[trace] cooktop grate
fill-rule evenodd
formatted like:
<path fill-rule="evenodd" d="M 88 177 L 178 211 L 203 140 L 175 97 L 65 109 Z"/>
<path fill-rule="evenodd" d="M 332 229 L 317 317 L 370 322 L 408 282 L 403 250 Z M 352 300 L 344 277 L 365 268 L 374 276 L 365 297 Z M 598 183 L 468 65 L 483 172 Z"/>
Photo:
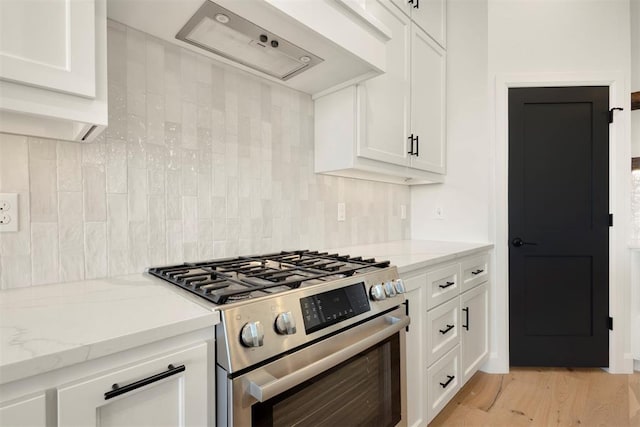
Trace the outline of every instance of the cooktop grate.
<path fill-rule="evenodd" d="M 390 266 L 389 261 L 378 262 L 372 258 L 366 259 L 324 252 L 301 250 L 297 251 L 285 251 L 266 255 L 229 258 L 161 267 L 148 268 L 149 273 L 195 294 L 215 304 L 223 304 L 249 298 L 254 298 L 274 293 L 325 282 Z"/>

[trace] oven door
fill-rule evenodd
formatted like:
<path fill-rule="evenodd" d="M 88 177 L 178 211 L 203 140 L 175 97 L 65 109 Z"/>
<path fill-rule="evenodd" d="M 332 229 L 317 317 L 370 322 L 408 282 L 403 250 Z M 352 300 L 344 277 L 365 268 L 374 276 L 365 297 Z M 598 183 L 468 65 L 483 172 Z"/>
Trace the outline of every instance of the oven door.
<path fill-rule="evenodd" d="M 290 354 L 268 364 L 226 381 L 226 418 L 219 425 L 240 426 L 356 426 L 369 425 L 394 427 L 406 425 L 406 405 L 405 328 L 410 322 L 402 306 L 390 312 L 338 333 L 328 338 Z"/>

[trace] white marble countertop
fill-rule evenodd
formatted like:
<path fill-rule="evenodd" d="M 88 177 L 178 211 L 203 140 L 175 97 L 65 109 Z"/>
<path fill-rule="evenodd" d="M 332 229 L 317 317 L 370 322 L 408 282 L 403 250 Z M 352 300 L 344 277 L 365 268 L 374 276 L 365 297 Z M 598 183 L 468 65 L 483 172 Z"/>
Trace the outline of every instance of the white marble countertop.
<path fill-rule="evenodd" d="M 403 273 L 480 252 L 493 248 L 494 244 L 475 242 L 458 242 L 411 240 L 401 240 L 388 242 L 327 249 L 327 251 L 356 256 L 373 257 L 380 261 L 388 260 L 398 268 L 399 273 Z"/>
<path fill-rule="evenodd" d="M 0 385 L 5 383 L 111 354 L 131 348 L 217 324 L 219 320 L 219 312 L 181 296 L 182 290 L 174 289 L 155 278 L 144 274 L 137 274 L 112 278 L 38 286 L 0 291 Z"/>

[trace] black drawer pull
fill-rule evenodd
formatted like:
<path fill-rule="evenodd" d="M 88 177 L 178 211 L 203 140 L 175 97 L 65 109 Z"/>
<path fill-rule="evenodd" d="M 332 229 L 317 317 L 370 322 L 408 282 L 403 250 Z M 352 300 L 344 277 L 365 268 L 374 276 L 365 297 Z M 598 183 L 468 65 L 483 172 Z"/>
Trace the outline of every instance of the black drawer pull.
<path fill-rule="evenodd" d="M 447 328 L 443 330 L 441 329 L 440 328 L 439 332 L 444 335 L 448 333 L 448 332 L 454 328 L 454 325 L 452 325 L 446 324 Z"/>
<path fill-rule="evenodd" d="M 414 136 L 412 133 L 407 139 L 409 140 L 410 144 L 410 151 L 408 151 L 408 154 L 411 155 L 415 155 L 414 148 Z"/>
<path fill-rule="evenodd" d="M 442 386 L 440 387 L 446 388 L 455 378 L 455 376 L 453 376 L 447 375 L 448 380 L 444 383 L 438 383 Z"/>
<path fill-rule="evenodd" d="M 465 312 L 465 320 L 466 324 L 463 324 L 462 327 L 466 330 L 468 331 L 469 329 L 469 307 L 465 307 L 467 308 L 463 308 L 462 311 Z"/>
<path fill-rule="evenodd" d="M 440 288 L 443 289 L 447 288 L 451 286 L 455 285 L 455 282 L 447 282 L 443 285 L 439 285 Z"/>
<path fill-rule="evenodd" d="M 186 370 L 185 366 L 181 365 L 176 367 L 173 364 L 168 365 L 168 370 L 160 373 L 124 386 L 120 387 L 117 383 L 112 385 L 112 390 L 105 393 L 104 394 L 105 401 L 112 398 L 153 383 Z"/>
<path fill-rule="evenodd" d="M 473 275 L 477 275 L 485 271 L 483 269 L 479 269 L 477 270 L 472 272 L 471 274 Z"/>

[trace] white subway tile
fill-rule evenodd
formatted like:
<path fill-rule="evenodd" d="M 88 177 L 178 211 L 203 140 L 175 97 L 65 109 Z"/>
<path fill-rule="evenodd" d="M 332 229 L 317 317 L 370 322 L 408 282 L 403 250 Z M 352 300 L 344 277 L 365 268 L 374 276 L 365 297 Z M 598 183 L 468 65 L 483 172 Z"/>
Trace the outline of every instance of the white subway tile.
<path fill-rule="evenodd" d="M 84 263 L 85 278 L 90 279 L 95 279 L 101 277 L 106 277 L 108 273 L 107 260 L 107 222 L 85 222 L 84 227 L 85 258 Z"/>
<path fill-rule="evenodd" d="M 16 288 L 27 287 L 32 285 L 31 271 L 32 257 L 28 255 L 5 256 L 3 254 L 0 258 L 0 289 L 4 290 Z"/>
<path fill-rule="evenodd" d="M 141 222 L 137 221 L 129 223 L 129 235 L 130 271 L 136 273 L 142 273 L 149 265 L 148 257 L 149 253 L 148 227 L 146 222 Z"/>
<path fill-rule="evenodd" d="M 106 193 L 127 193 L 127 147 L 126 142 L 113 139 L 107 139 L 107 152 L 105 172 L 106 174 Z"/>
<path fill-rule="evenodd" d="M 57 187 L 56 183 L 57 179 L 56 164 L 56 160 L 43 159 L 39 158 L 31 158 L 29 167 L 30 197 L 30 220 L 33 222 L 53 222 L 57 221 Z"/>
<path fill-rule="evenodd" d="M 47 223 L 37 222 L 32 222 L 31 227 L 32 270 L 31 273 L 33 285 L 59 282 L 59 249 L 58 224 L 54 222 Z"/>
<path fill-rule="evenodd" d="M 197 225 L 198 227 L 197 210 L 197 197 L 182 197 L 183 205 L 183 220 L 184 232 L 183 237 L 185 243 L 190 242 L 197 242 L 198 238 L 198 232 Z"/>
<path fill-rule="evenodd" d="M 22 190 L 29 191 L 29 148 L 26 137 L 0 133 L 0 191 L 5 192 L 16 192 Z"/>
<path fill-rule="evenodd" d="M 128 195 L 129 217 L 129 221 L 145 221 L 148 213 L 147 208 L 148 195 L 147 176 L 147 169 L 128 168 Z"/>
<path fill-rule="evenodd" d="M 82 147 L 79 143 L 57 141 L 57 191 L 82 191 Z"/>
<path fill-rule="evenodd" d="M 106 221 L 106 194 L 105 167 L 102 165 L 84 165 L 83 167 L 83 173 L 84 183 L 83 187 L 84 201 L 84 217 L 85 221 Z"/>

